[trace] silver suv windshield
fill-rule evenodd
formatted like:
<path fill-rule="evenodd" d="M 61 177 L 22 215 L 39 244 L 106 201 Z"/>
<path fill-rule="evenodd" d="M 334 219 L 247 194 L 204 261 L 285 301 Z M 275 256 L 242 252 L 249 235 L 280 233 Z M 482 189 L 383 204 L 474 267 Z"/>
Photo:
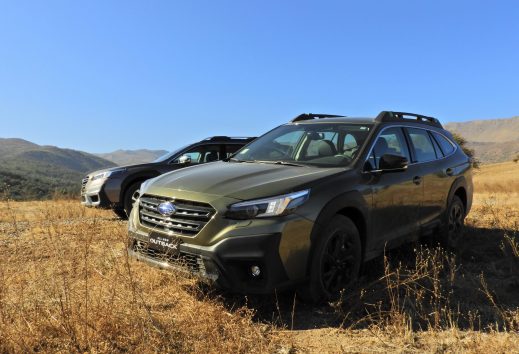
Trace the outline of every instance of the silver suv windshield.
<path fill-rule="evenodd" d="M 165 154 L 161 156 L 152 162 L 164 162 L 175 156 L 187 148 L 190 145 L 185 145 L 187 146 L 184 146 L 171 152 Z"/>
<path fill-rule="evenodd" d="M 281 126 L 260 137 L 236 153 L 231 160 L 237 162 L 255 162 L 297 165 L 309 165 L 321 167 L 346 167 L 353 161 L 366 139 L 373 125 L 366 124 L 334 123 L 315 123 L 313 124 L 290 124 Z"/>

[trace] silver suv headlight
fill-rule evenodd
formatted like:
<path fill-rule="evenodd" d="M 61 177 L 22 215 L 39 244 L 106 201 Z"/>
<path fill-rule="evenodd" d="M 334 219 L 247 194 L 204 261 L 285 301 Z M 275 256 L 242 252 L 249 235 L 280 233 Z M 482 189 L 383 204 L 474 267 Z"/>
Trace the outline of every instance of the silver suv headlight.
<path fill-rule="evenodd" d="M 268 198 L 241 202 L 230 205 L 228 210 L 225 215 L 227 218 L 240 220 L 278 216 L 288 214 L 308 200 L 310 193 L 310 189 L 279 196 Z"/>
<path fill-rule="evenodd" d="M 127 170 L 125 169 L 114 169 L 116 170 L 112 170 L 99 173 L 94 175 L 91 180 L 93 181 L 101 179 L 106 179 L 112 177 L 125 171 Z"/>

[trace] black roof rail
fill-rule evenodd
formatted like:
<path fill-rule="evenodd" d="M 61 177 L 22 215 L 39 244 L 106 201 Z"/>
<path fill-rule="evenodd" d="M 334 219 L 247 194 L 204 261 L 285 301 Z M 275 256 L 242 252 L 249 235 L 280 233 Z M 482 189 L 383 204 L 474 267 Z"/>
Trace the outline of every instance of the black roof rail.
<path fill-rule="evenodd" d="M 434 126 L 443 129 L 443 126 L 437 118 L 411 113 L 403 112 L 385 111 L 381 111 L 374 121 L 381 122 L 402 122 L 412 120 Z"/>
<path fill-rule="evenodd" d="M 297 116 L 290 121 L 292 122 L 296 122 L 301 121 L 314 119 L 329 118 L 346 117 L 341 115 L 325 114 L 304 113 Z"/>
<path fill-rule="evenodd" d="M 220 141 L 239 140 L 252 140 L 256 138 L 252 137 L 238 137 L 220 136 L 212 136 L 214 137 L 209 137 L 205 139 L 202 140 L 207 141 Z"/>

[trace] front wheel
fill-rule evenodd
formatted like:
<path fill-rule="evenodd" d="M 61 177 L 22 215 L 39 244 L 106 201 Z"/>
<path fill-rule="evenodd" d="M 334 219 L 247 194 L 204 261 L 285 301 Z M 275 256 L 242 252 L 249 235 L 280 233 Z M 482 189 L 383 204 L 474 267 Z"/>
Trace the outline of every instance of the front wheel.
<path fill-rule="evenodd" d="M 117 217 L 121 219 L 127 219 L 127 216 L 125 210 L 120 208 L 114 208 L 112 210 Z"/>
<path fill-rule="evenodd" d="M 142 182 L 138 182 L 129 186 L 125 192 L 123 201 L 124 211 L 128 218 L 130 214 L 133 207 L 134 201 L 135 203 L 136 197 L 135 196 L 137 191 L 138 191 Z"/>
<path fill-rule="evenodd" d="M 301 297 L 311 302 L 332 301 L 338 299 L 342 290 L 346 290 L 351 287 L 358 277 L 361 263 L 361 244 L 359 231 L 353 222 L 347 217 L 340 215 L 335 215 L 324 229 L 322 234 L 317 236 L 311 263 L 309 286 L 301 291 Z"/>

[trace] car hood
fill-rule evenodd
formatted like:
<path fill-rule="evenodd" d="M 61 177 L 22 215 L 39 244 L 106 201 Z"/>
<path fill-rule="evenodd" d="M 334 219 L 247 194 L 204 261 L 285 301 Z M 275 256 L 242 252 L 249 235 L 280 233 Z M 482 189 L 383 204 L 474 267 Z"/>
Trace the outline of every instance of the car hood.
<path fill-rule="evenodd" d="M 143 163 L 139 164 L 127 165 L 120 166 L 116 166 L 99 170 L 98 170 L 88 173 L 89 176 L 92 176 L 101 173 L 109 171 L 120 170 L 141 169 L 150 168 L 154 167 L 157 163 Z"/>
<path fill-rule="evenodd" d="M 198 166 L 191 167 L 169 173 L 156 177 L 144 193 L 152 193 L 156 191 L 175 190 L 185 192 L 194 192 L 198 194 L 202 194 L 227 197 L 240 200 L 245 200 L 287 193 L 323 177 L 342 172 L 345 168 L 330 168 L 304 167 L 258 163 L 215 162 Z"/>

